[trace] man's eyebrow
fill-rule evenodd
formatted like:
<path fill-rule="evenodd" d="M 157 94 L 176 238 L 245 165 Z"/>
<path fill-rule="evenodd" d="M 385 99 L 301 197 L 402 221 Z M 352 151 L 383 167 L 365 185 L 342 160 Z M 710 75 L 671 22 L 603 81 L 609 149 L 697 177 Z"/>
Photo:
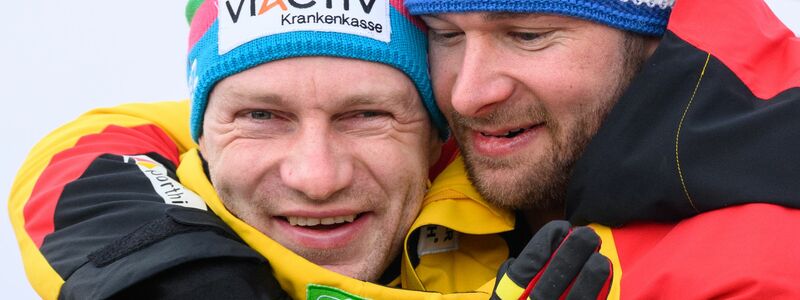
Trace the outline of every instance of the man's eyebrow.
<path fill-rule="evenodd" d="M 409 99 L 406 98 L 410 95 L 400 92 L 394 92 L 390 94 L 376 95 L 369 94 L 369 93 L 361 95 L 353 95 L 345 99 L 341 104 L 344 107 L 349 107 L 370 106 L 377 105 L 380 107 L 388 108 L 395 107 L 402 107 L 409 106 Z"/>
<path fill-rule="evenodd" d="M 489 21 L 508 20 L 528 18 L 536 18 L 542 16 L 538 14 L 526 13 L 499 12 L 491 12 L 483 15 L 484 21 Z"/>
<path fill-rule="evenodd" d="M 376 101 L 376 99 L 362 95 L 357 95 L 359 96 L 353 96 L 346 98 L 344 102 L 343 101 L 343 105 L 347 107 L 354 106 L 369 105 L 374 104 L 381 101 Z"/>
<path fill-rule="evenodd" d="M 235 88 L 231 88 L 230 93 L 224 97 L 225 102 L 230 101 L 236 103 L 251 103 L 270 104 L 274 105 L 283 106 L 288 105 L 289 101 L 280 95 L 271 93 L 263 94 L 251 94 L 246 92 L 242 92 Z"/>
<path fill-rule="evenodd" d="M 358 106 L 362 106 L 380 104 L 387 104 L 391 105 L 392 103 L 396 102 L 398 97 L 394 95 L 390 96 L 385 96 L 363 95 L 355 95 L 345 99 L 343 103 L 344 107 Z"/>
<path fill-rule="evenodd" d="M 290 101 L 284 97 L 278 94 L 266 94 L 262 95 L 259 95 L 251 97 L 250 99 L 262 103 L 272 104 L 277 105 L 284 106 L 288 105 Z"/>

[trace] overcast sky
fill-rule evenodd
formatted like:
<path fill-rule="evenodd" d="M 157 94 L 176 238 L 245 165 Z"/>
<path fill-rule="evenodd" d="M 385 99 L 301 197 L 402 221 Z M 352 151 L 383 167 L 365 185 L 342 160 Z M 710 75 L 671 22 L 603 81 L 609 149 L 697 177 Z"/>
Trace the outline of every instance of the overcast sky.
<path fill-rule="evenodd" d="M 184 15 L 185 0 L 121 2 L 117 1 L 83 0 L 79 1 L 8 1 L 4 5 L 0 26 L 0 90 L 4 99 L 1 103 L 8 106 L 7 112 L 0 121 L 0 133 L 7 142 L 0 155 L 0 195 L 5 199 L 15 174 L 25 156 L 35 142 L 60 125 L 93 108 L 137 101 L 175 100 L 187 97 L 185 85 L 184 63 L 188 30 Z M 7 215 L 7 205 L 3 204 L 0 209 L 0 290 L 7 299 L 38 299 L 24 277 L 18 248 L 12 233 Z M 768 0 L 776 14 L 792 21 L 788 24 L 796 33 L 800 33 L 800 0 Z"/>
<path fill-rule="evenodd" d="M 184 71 L 188 30 L 184 15 L 185 0 L 151 1 L 115 1 L 84 0 L 80 1 L 5 1 L 0 23 L 0 92 L 7 109 L 1 121 L 0 133 L 7 142 L 0 156 L 0 195 L 6 200 L 14 176 L 30 148 L 47 133 L 91 108 L 138 101 L 174 100 L 188 97 Z M 4 299 L 34 299 L 38 298 L 25 279 L 18 250 L 8 218 L 6 201 L 2 201 L 0 212 L 0 286 Z"/>

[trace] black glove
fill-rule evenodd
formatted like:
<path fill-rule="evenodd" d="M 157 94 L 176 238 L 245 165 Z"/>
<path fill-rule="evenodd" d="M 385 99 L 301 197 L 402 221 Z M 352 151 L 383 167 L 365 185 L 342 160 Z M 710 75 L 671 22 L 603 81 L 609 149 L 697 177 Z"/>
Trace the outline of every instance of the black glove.
<path fill-rule="evenodd" d="M 571 225 L 566 221 L 552 221 L 541 228 L 529 242 L 517 258 L 509 258 L 500 268 L 491 299 L 558 299 L 566 296 L 566 299 L 606 299 L 612 276 L 611 262 L 599 253 L 600 239 L 594 231 L 587 227 L 577 227 L 570 229 Z"/>

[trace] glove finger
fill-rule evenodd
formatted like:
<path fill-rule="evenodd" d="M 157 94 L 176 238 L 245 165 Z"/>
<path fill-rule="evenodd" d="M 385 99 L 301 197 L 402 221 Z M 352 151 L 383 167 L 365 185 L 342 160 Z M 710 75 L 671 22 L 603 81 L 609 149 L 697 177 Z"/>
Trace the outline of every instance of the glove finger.
<path fill-rule="evenodd" d="M 568 292 L 566 300 L 573 300 L 606 299 L 608 294 L 613 276 L 612 266 L 610 261 L 606 257 L 599 253 L 593 253 L 580 272 L 573 285 Z"/>
<path fill-rule="evenodd" d="M 518 286 L 515 282 L 511 281 L 506 275 L 508 269 L 510 265 L 514 263 L 515 259 L 513 257 L 506 260 L 501 266 L 498 271 L 492 295 L 491 294 L 490 300 L 513 299 L 517 299 L 521 293 L 522 288 Z"/>
<path fill-rule="evenodd" d="M 587 227 L 575 227 L 556 251 L 540 278 L 535 284 L 531 293 L 531 298 L 536 299 L 558 299 L 566 291 L 569 286 L 578 275 L 590 257 L 599 249 L 600 241 L 599 236 L 591 229 Z"/>
<path fill-rule="evenodd" d="M 516 263 L 510 265 L 507 272 L 509 278 L 522 287 L 527 287 L 529 283 L 550 259 L 553 253 L 559 246 L 570 231 L 570 224 L 566 221 L 559 220 L 557 221 L 552 221 L 543 226 L 532 238 L 516 259 Z"/>

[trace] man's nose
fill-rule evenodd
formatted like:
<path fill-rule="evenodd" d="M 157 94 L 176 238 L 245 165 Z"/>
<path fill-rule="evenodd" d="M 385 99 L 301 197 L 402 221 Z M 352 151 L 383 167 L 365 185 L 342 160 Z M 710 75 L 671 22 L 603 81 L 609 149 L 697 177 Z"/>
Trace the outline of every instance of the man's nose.
<path fill-rule="evenodd" d="M 313 200 L 325 200 L 350 185 L 353 179 L 353 169 L 351 157 L 346 154 L 347 146 L 337 144 L 335 133 L 330 132 L 330 126 L 324 125 L 314 125 L 312 126 L 304 126 L 295 138 L 291 148 L 284 150 L 289 152 L 280 169 L 281 177 L 284 184 Z"/>
<path fill-rule="evenodd" d="M 486 37 L 479 37 L 472 39 L 468 35 L 464 49 L 463 58 L 451 93 L 451 104 L 458 113 L 465 116 L 479 116 L 491 110 L 491 106 L 507 100 L 514 92 L 513 78 L 509 77 L 504 71 L 502 50 Z"/>

